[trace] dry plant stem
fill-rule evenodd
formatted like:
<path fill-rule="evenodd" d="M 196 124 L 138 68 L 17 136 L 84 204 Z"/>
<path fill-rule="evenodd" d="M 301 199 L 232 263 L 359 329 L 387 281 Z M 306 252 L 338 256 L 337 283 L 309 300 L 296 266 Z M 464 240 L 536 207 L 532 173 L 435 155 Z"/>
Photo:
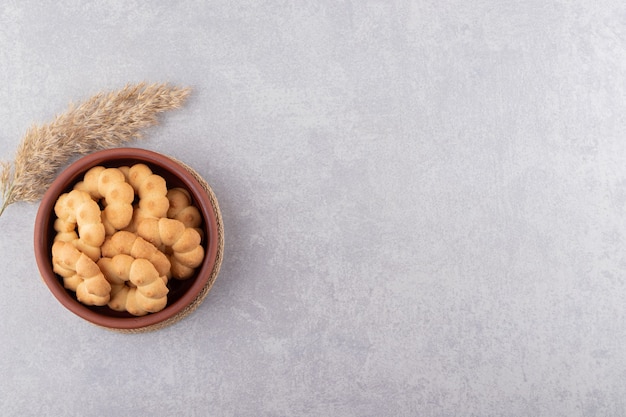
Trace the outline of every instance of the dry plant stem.
<path fill-rule="evenodd" d="M 40 199 L 53 181 L 59 169 L 74 156 L 88 154 L 98 150 L 114 147 L 135 139 L 141 138 L 143 129 L 158 123 L 157 114 L 181 107 L 191 91 L 187 88 L 172 87 L 165 84 L 152 84 L 140 83 L 126 86 L 120 90 L 107 93 L 100 93 L 77 105 L 71 104 L 67 111 L 59 115 L 50 123 L 41 126 L 35 125 L 29 128 L 19 144 L 13 162 L 2 161 L 0 167 L 0 189 L 3 201 L 0 211 L 0 216 L 7 206 L 18 201 L 32 202 Z"/>

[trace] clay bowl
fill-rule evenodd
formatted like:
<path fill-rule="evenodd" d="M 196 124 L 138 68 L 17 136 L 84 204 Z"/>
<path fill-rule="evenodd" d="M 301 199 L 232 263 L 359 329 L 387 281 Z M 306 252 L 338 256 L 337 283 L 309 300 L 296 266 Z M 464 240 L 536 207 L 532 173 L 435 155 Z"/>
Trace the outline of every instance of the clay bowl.
<path fill-rule="evenodd" d="M 203 300 L 215 279 L 220 267 L 223 238 L 221 234 L 221 218 L 215 197 L 206 183 L 188 166 L 159 153 L 137 148 L 115 148 L 94 153 L 77 160 L 60 173 L 42 199 L 36 218 L 34 230 L 34 250 L 38 267 L 43 280 L 57 300 L 66 308 L 78 316 L 96 325 L 110 329 L 128 333 L 155 330 L 178 321 L 192 311 Z M 167 306 L 159 312 L 137 317 L 125 312 L 118 312 L 106 307 L 87 306 L 77 301 L 74 293 L 64 288 L 61 278 L 53 272 L 51 257 L 51 248 L 55 234 L 53 224 L 55 219 L 54 206 L 60 195 L 71 190 L 75 183 L 81 180 L 87 170 L 98 165 L 109 167 L 129 166 L 137 163 L 143 163 L 149 166 L 153 172 L 162 176 L 166 181 L 168 188 L 182 187 L 190 192 L 194 204 L 203 216 L 202 228 L 204 233 L 203 241 L 205 256 L 203 262 L 196 270 L 194 276 L 186 280 L 170 280 Z"/>

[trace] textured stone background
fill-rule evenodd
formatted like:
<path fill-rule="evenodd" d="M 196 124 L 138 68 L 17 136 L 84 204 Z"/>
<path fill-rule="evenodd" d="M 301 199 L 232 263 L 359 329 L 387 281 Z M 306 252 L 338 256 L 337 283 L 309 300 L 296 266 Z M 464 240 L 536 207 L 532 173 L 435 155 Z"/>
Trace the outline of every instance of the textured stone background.
<path fill-rule="evenodd" d="M 40 280 L 33 257 L 32 234 L 37 205 L 12 205 L 0 219 L 2 287 L 0 291 L 0 407 L 6 416 L 186 415 L 191 416 L 626 416 L 626 279 L 626 5 L 617 1 L 290 1 L 270 2 L 194 1 L 8 1 L 0 3 L 0 155 L 7 160 L 30 123 L 48 121 L 73 101 L 138 80 L 165 81 L 193 87 L 195 93 L 184 109 L 168 114 L 139 146 L 175 156 L 196 168 L 209 181 L 220 199 L 226 228 L 226 256 L 220 276 L 203 305 L 183 322 L 155 333 L 131 336 L 108 332 L 84 322 L 61 307 Z"/>

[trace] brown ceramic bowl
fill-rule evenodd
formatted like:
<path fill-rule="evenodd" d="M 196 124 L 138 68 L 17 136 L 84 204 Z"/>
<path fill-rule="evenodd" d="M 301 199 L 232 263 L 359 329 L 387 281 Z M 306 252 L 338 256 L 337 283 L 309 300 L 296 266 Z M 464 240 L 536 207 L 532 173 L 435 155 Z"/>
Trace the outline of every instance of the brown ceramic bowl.
<path fill-rule="evenodd" d="M 41 276 L 52 293 L 64 307 L 89 322 L 106 328 L 128 332 L 135 332 L 156 329 L 172 323 L 183 317 L 201 301 L 212 284 L 219 269 L 218 249 L 220 244 L 218 240 L 219 210 L 216 200 L 210 198 L 207 188 L 201 184 L 197 176 L 192 174 L 189 168 L 164 155 L 143 149 L 133 148 L 115 148 L 94 153 L 81 158 L 60 173 L 42 199 L 36 218 L 34 230 L 34 249 L 37 263 Z M 190 192 L 193 202 L 203 216 L 203 225 L 204 237 L 202 242 L 205 250 L 205 258 L 193 277 L 181 281 L 172 279 L 169 283 L 168 305 L 161 311 L 144 316 L 136 317 L 124 312 L 118 312 L 106 307 L 87 306 L 77 301 L 74 293 L 64 288 L 61 278 L 53 272 L 51 258 L 51 248 L 55 234 L 53 224 L 55 219 L 54 206 L 58 197 L 62 194 L 71 190 L 75 183 L 82 180 L 84 173 L 92 167 L 99 165 L 110 167 L 128 166 L 137 163 L 143 163 L 149 166 L 153 172 L 162 176 L 166 181 L 168 188 L 182 187 Z"/>

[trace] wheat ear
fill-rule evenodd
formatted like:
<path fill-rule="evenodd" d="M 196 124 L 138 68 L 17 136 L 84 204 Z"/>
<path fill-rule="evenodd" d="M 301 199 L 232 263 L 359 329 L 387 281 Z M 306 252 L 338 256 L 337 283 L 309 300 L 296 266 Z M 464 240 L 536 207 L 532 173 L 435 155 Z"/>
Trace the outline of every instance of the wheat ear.
<path fill-rule="evenodd" d="M 152 84 L 140 83 L 126 86 L 120 90 L 106 93 L 98 93 L 83 103 L 76 105 L 70 104 L 68 110 L 57 116 L 52 122 L 42 125 L 34 125 L 29 128 L 19 144 L 13 161 L 0 161 L 0 191 L 3 201 L 0 211 L 1 216 L 7 206 L 16 202 L 32 202 L 40 199 L 53 181 L 59 169 L 75 156 L 88 154 L 98 150 L 119 146 L 124 143 L 142 137 L 141 130 L 158 123 L 157 114 L 181 107 L 190 93 L 190 89 L 170 86 L 166 84 Z"/>

